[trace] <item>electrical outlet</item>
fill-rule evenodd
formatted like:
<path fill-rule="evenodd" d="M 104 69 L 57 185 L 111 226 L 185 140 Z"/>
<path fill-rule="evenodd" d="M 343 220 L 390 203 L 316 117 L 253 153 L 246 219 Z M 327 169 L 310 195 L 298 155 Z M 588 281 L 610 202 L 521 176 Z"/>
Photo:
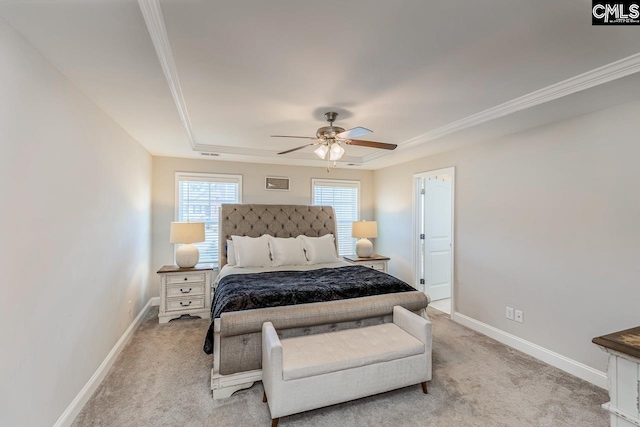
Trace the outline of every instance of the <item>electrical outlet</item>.
<path fill-rule="evenodd" d="M 131 314 L 132 312 L 132 302 L 130 299 L 128 302 L 128 314 Z"/>
<path fill-rule="evenodd" d="M 523 312 L 520 310 L 515 310 L 515 321 L 521 323 L 523 323 Z"/>
<path fill-rule="evenodd" d="M 514 309 L 511 307 L 506 307 L 506 315 L 507 319 L 512 320 L 514 320 Z"/>

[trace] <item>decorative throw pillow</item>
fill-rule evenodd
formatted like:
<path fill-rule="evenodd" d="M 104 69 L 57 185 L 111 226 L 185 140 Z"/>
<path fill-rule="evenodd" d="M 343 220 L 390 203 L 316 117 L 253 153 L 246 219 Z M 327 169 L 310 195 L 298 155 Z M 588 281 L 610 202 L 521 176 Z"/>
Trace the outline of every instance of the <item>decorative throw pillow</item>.
<path fill-rule="evenodd" d="M 307 260 L 305 256 L 302 239 L 292 238 L 282 238 L 270 237 L 269 243 L 272 261 L 272 266 L 299 265 L 303 265 L 307 264 Z"/>
<path fill-rule="evenodd" d="M 235 266 L 236 264 L 235 252 L 235 248 L 232 240 L 231 239 L 227 239 L 226 244 L 227 242 L 227 264 L 231 266 Z"/>
<path fill-rule="evenodd" d="M 262 235 L 261 237 L 255 238 L 247 236 L 232 236 L 235 252 L 235 256 L 236 266 L 241 267 L 267 267 L 271 266 L 271 263 L 269 247 L 269 235 Z"/>
<path fill-rule="evenodd" d="M 339 260 L 337 253 L 333 234 L 328 234 L 321 237 L 298 236 L 299 239 L 302 240 L 308 264 L 315 264 L 335 262 Z"/>

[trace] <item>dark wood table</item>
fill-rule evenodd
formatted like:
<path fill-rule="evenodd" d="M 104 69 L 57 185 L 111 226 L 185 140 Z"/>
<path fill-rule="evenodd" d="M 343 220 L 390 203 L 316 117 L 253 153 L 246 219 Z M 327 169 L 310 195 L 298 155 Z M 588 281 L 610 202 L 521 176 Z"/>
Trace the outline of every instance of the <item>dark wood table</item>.
<path fill-rule="evenodd" d="M 640 426 L 640 326 L 593 338 L 592 342 L 600 347 L 609 354 L 608 373 L 608 379 L 610 402 L 602 406 L 611 413 L 611 426 L 630 427 Z"/>
<path fill-rule="evenodd" d="M 640 326 L 629 329 L 598 337 L 594 338 L 592 342 L 602 347 L 614 350 L 640 359 Z"/>

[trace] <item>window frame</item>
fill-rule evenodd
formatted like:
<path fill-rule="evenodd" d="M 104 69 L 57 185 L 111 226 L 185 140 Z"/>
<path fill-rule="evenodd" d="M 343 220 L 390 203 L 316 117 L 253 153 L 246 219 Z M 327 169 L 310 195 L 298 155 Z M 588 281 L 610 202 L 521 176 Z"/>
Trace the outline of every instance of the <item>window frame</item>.
<path fill-rule="evenodd" d="M 361 217 L 361 181 L 359 180 L 330 179 L 325 178 L 311 178 L 311 205 L 318 206 L 314 204 L 315 198 L 315 188 L 317 184 L 328 183 L 327 186 L 344 187 L 353 187 L 357 188 L 357 217 L 355 221 L 360 221 Z M 340 258 L 341 257 L 355 254 L 355 244 L 356 238 L 352 238 L 354 241 L 352 250 L 352 254 L 345 254 L 339 253 Z M 336 217 L 336 231 L 337 233 L 338 221 Z M 339 239 L 336 243 L 339 249 Z M 344 185 L 338 185 L 340 184 L 346 184 Z"/>
<path fill-rule="evenodd" d="M 185 178 L 195 178 L 190 181 L 211 182 L 221 182 L 216 180 L 216 178 L 220 180 L 237 180 L 238 188 L 238 199 L 236 203 L 242 203 L 243 191 L 243 175 L 237 174 L 204 173 L 201 172 L 175 172 L 174 185 L 174 217 L 173 221 L 179 221 L 179 206 L 180 202 L 179 198 L 180 192 L 179 186 L 181 181 Z M 175 263 L 175 254 L 180 244 L 173 244 L 174 261 Z M 219 259 L 212 263 L 219 263 Z"/>

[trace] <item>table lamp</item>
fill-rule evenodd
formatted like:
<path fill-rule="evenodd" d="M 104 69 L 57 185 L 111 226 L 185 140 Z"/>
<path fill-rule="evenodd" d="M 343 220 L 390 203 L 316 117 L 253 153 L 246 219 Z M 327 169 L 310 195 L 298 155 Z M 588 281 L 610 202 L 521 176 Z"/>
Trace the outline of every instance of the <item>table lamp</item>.
<path fill-rule="evenodd" d="M 170 242 L 176 244 L 183 244 L 176 250 L 175 257 L 177 265 L 182 268 L 190 268 L 195 266 L 199 260 L 199 249 L 192 243 L 205 242 L 205 234 L 204 223 L 200 222 L 172 222 L 170 232 Z"/>
<path fill-rule="evenodd" d="M 377 238 L 377 221 L 360 221 L 358 222 L 353 222 L 352 227 L 352 237 L 359 238 L 359 239 L 356 245 L 356 255 L 361 258 L 367 258 L 372 256 L 373 252 L 373 244 L 368 238 Z"/>

